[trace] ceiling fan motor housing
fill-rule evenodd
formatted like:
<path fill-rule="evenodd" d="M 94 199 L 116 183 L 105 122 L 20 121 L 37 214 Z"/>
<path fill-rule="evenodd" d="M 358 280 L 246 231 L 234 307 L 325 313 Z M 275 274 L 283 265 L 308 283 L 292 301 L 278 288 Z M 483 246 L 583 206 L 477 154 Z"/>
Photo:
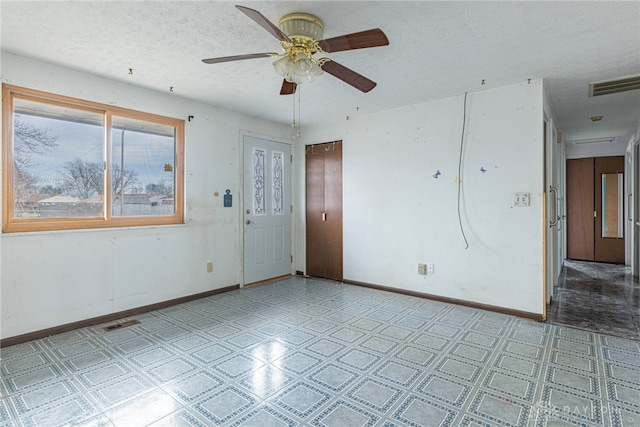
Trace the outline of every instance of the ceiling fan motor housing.
<path fill-rule="evenodd" d="M 290 38 L 295 41 L 298 39 L 307 40 L 311 39 L 312 41 L 322 40 L 324 27 L 322 21 L 318 18 L 312 15 L 304 13 L 293 13 L 283 16 L 278 22 L 279 28 Z"/>

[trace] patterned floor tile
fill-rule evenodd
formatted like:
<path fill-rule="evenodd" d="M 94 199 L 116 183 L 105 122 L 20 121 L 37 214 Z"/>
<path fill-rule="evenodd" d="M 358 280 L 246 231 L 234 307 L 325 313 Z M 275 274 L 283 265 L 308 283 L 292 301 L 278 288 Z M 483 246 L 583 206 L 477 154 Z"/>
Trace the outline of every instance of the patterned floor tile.
<path fill-rule="evenodd" d="M 167 393 L 156 389 L 126 402 L 109 410 L 105 413 L 116 427 L 139 426 L 145 426 L 159 420 L 181 408 L 181 405 Z"/>
<path fill-rule="evenodd" d="M 413 426 L 420 426 L 424 424 L 425 420 L 429 420 L 429 425 L 434 426 L 450 426 L 452 422 L 457 416 L 457 412 L 444 405 L 419 396 L 411 393 L 408 398 L 401 403 L 393 415 L 392 419 L 397 420 L 403 423 Z"/>
<path fill-rule="evenodd" d="M 393 293 L 322 280 L 294 277 L 259 286 L 244 288 L 136 316 L 140 324 L 107 332 L 99 325 L 0 350 L 0 427 L 56 424 L 107 427 L 141 425 L 168 426 L 367 426 L 558 426 L 562 425 L 615 427 L 640 425 L 640 346 L 636 341 Z"/>
<path fill-rule="evenodd" d="M 394 360 L 387 360 L 372 372 L 373 376 L 380 378 L 384 380 L 400 386 L 409 388 L 422 372 L 423 370 Z"/>
<path fill-rule="evenodd" d="M 292 344 L 298 346 L 300 346 L 308 342 L 318 336 L 314 333 L 310 332 L 306 332 L 302 330 L 290 329 L 290 330 L 280 335 L 279 339 L 288 344 Z"/>
<path fill-rule="evenodd" d="M 127 360 L 138 366 L 142 368 L 167 360 L 175 356 L 176 352 L 166 347 L 154 346 L 152 348 L 138 352 L 127 357 Z"/>
<path fill-rule="evenodd" d="M 559 337 L 555 337 L 552 341 L 552 348 L 580 354 L 592 357 L 596 355 L 596 349 L 595 345 L 590 343 L 586 341 L 578 341 Z"/>
<path fill-rule="evenodd" d="M 28 389 L 46 386 L 49 383 L 57 381 L 57 380 L 65 377 L 65 372 L 62 366 L 54 364 L 50 364 L 43 367 L 21 372 L 17 374 L 9 376 L 3 376 L 2 381 L 8 393 L 24 392 Z"/>
<path fill-rule="evenodd" d="M 153 346 L 157 345 L 159 343 L 157 341 L 148 337 L 139 337 L 123 342 L 118 343 L 110 347 L 120 355 L 129 355 L 145 349 L 149 349 Z"/>
<path fill-rule="evenodd" d="M 172 346 L 179 350 L 179 351 L 186 352 L 202 347 L 208 344 L 209 340 L 203 336 L 196 334 L 192 333 L 186 337 L 173 342 Z"/>
<path fill-rule="evenodd" d="M 610 401 L 619 404 L 623 404 L 635 410 L 640 411 L 640 388 L 633 384 L 615 383 L 611 381 L 607 381 L 607 394 Z"/>
<path fill-rule="evenodd" d="M 543 359 L 544 353 L 544 347 L 528 344 L 510 339 L 505 341 L 503 347 L 503 351 L 518 357 L 539 360 Z"/>
<path fill-rule="evenodd" d="M 541 363 L 537 362 L 533 360 L 524 358 L 509 354 L 499 354 L 493 364 L 493 366 L 509 372 L 528 377 L 537 380 L 541 374 Z"/>
<path fill-rule="evenodd" d="M 247 427 L 251 426 L 278 427 L 294 427 L 299 425 L 299 423 L 288 417 L 281 412 L 267 405 L 263 405 L 245 414 L 235 421 L 231 426 L 236 427 L 244 426 Z"/>
<path fill-rule="evenodd" d="M 75 424 L 92 417 L 98 413 L 97 409 L 83 396 L 78 395 L 65 400 L 58 401 L 45 407 L 40 411 L 29 412 L 24 416 L 20 418 L 24 426 L 46 426 Z"/>
<path fill-rule="evenodd" d="M 600 387 L 598 377 L 582 372 L 562 368 L 551 365 L 547 370 L 546 379 L 546 383 L 569 389 L 580 393 L 593 395 L 600 398 Z"/>
<path fill-rule="evenodd" d="M 349 370 L 331 363 L 322 367 L 307 377 L 309 380 L 335 392 L 339 392 L 346 388 L 350 384 L 358 378 L 359 374 Z"/>
<path fill-rule="evenodd" d="M 292 414 L 303 419 L 309 416 L 321 406 L 330 400 L 332 396 L 328 393 L 313 385 L 302 382 L 298 382 L 279 393 L 274 398 L 273 402 L 280 407 L 286 410 Z"/>
<path fill-rule="evenodd" d="M 179 357 L 158 363 L 154 367 L 150 368 L 145 371 L 148 375 L 156 381 L 156 384 L 163 384 L 180 378 L 199 369 L 199 366 L 183 357 Z"/>
<path fill-rule="evenodd" d="M 403 389 L 396 387 L 375 379 L 366 379 L 353 386 L 345 395 L 345 396 L 360 404 L 372 409 L 381 414 L 387 413 L 404 393 Z"/>
<path fill-rule="evenodd" d="M 143 377 L 137 374 L 134 374 L 102 385 L 89 393 L 102 409 L 109 408 L 136 397 L 152 389 L 153 385 Z"/>
<path fill-rule="evenodd" d="M 277 339 L 270 340 L 264 340 L 257 345 L 246 351 L 257 359 L 267 362 L 273 362 L 282 357 L 289 352 L 295 351 L 298 347 L 283 343 L 283 342 Z"/>
<path fill-rule="evenodd" d="M 217 343 L 214 343 L 201 348 L 190 355 L 195 359 L 205 364 L 209 364 L 214 362 L 220 359 L 233 353 L 234 351 L 230 348 L 229 348 Z"/>
<path fill-rule="evenodd" d="M 334 332 L 330 334 L 331 337 L 346 343 L 353 343 L 364 336 L 366 334 L 353 328 L 343 327 Z"/>
<path fill-rule="evenodd" d="M 234 355 L 224 360 L 218 362 L 212 366 L 213 369 L 224 376 L 231 379 L 235 379 L 240 377 L 247 373 L 258 369 L 264 365 L 264 363 L 255 358 L 242 354 L 234 354 Z"/>
<path fill-rule="evenodd" d="M 505 398 L 510 398 L 533 403 L 534 396 L 536 388 L 536 382 L 530 379 L 519 377 L 510 373 L 507 373 L 496 370 L 490 370 L 482 383 L 482 387 L 490 390 L 494 393 L 505 396 Z"/>
<path fill-rule="evenodd" d="M 457 409 L 461 409 L 469 396 L 472 389 L 471 386 L 455 380 L 434 374 L 429 374 L 418 386 L 415 390 L 429 399 L 440 401 Z"/>
<path fill-rule="evenodd" d="M 629 366 L 634 367 L 640 366 L 640 352 L 628 352 L 625 350 L 620 350 L 616 348 L 605 347 L 602 349 L 603 357 L 605 360 Z"/>
<path fill-rule="evenodd" d="M 206 423 L 198 417 L 198 415 L 185 408 L 186 409 L 181 409 L 149 425 L 149 427 L 207 427 Z"/>
<path fill-rule="evenodd" d="M 20 358 L 27 357 L 35 353 L 46 351 L 46 347 L 38 341 L 31 341 L 19 344 L 13 346 L 0 348 L 0 367 L 4 361 L 9 360 L 16 358 Z"/>
<path fill-rule="evenodd" d="M 39 351 L 35 352 L 31 352 L 23 356 L 18 356 L 10 358 L 3 358 L 0 364 L 0 372 L 3 375 L 13 375 L 39 368 L 45 367 L 54 363 L 51 356 L 49 356 L 45 351 Z"/>
<path fill-rule="evenodd" d="M 640 423 L 640 410 L 634 410 L 623 406 L 618 404 L 610 404 L 607 411 L 609 415 L 610 419 L 610 425 L 616 427 L 637 427 Z"/>
<path fill-rule="evenodd" d="M 359 407 L 342 400 L 338 400 L 326 409 L 317 417 L 311 421 L 311 425 L 327 427 L 344 426 L 374 426 L 380 418 L 377 416 Z"/>
<path fill-rule="evenodd" d="M 451 344 L 452 340 L 453 339 L 449 339 L 432 335 L 433 334 L 423 333 L 417 336 L 412 342 L 418 345 L 432 349 L 438 351 L 442 351 Z"/>
<path fill-rule="evenodd" d="M 475 346 L 464 343 L 457 343 L 449 350 L 448 354 L 464 359 L 484 364 L 488 361 L 492 354 L 493 353 L 485 348 Z"/>
<path fill-rule="evenodd" d="M 217 425 L 222 425 L 228 422 L 233 418 L 237 416 L 245 413 L 256 403 L 256 399 L 234 386 L 230 386 L 222 389 L 202 400 L 193 406 L 197 411 L 209 421 Z"/>
<path fill-rule="evenodd" d="M 470 331 L 463 334 L 461 338 L 465 343 L 469 343 L 473 345 L 479 346 L 493 350 L 499 342 L 499 338 L 493 335 L 486 333 L 478 332 L 474 331 Z"/>
<path fill-rule="evenodd" d="M 472 403 L 467 412 L 474 416 L 479 417 L 493 425 L 500 424 L 498 425 L 520 426 L 527 427 L 529 420 L 531 407 L 507 396 L 486 391 L 480 390 L 473 399 Z"/>
<path fill-rule="evenodd" d="M 578 354 L 555 350 L 552 350 L 548 361 L 561 368 L 573 369 L 596 375 L 598 374 L 598 365 L 595 358 L 589 358 Z"/>
<path fill-rule="evenodd" d="M 606 362 L 604 365 L 605 378 L 612 380 L 614 382 L 628 382 L 634 385 L 637 385 L 640 389 L 640 370 L 635 367 L 620 365 L 613 363 Z"/>
<path fill-rule="evenodd" d="M 258 343 L 262 341 L 264 337 L 262 337 L 250 332 L 243 332 L 237 335 L 226 339 L 225 342 L 235 346 L 241 349 L 245 349 Z"/>
<path fill-rule="evenodd" d="M 455 359 L 450 357 L 445 357 L 435 366 L 434 371 L 439 372 L 448 376 L 472 383 L 476 382 L 482 372 L 482 367 L 472 363 Z"/>
<path fill-rule="evenodd" d="M 358 346 L 378 353 L 387 354 L 391 352 L 396 349 L 400 344 L 396 341 L 390 340 L 376 335 L 369 338 L 363 341 Z"/>
<path fill-rule="evenodd" d="M 265 399 L 277 392 L 284 387 L 290 384 L 295 380 L 294 376 L 290 375 L 278 368 L 272 365 L 266 365 L 250 373 L 242 378 L 239 382 L 239 384 L 260 398 Z"/>
<path fill-rule="evenodd" d="M 417 365 L 424 369 L 428 366 L 434 361 L 438 354 L 436 352 L 424 349 L 417 346 L 411 345 L 405 345 L 398 347 L 397 352 L 393 356 L 397 359 L 413 364 Z"/>
<path fill-rule="evenodd" d="M 542 391 L 541 402 L 550 408 L 555 409 L 553 414 L 559 421 L 572 422 L 577 422 L 596 425 L 603 425 L 603 404 L 601 400 L 578 392 L 562 389 L 556 386 L 550 385 L 544 385 Z"/>
<path fill-rule="evenodd" d="M 324 357 L 326 358 L 330 358 L 335 355 L 346 347 L 346 345 L 331 340 L 325 339 L 321 339 L 305 347 L 305 351 L 306 350 Z"/>
<path fill-rule="evenodd" d="M 381 356 L 378 356 L 371 353 L 356 349 L 350 349 L 342 355 L 335 360 L 342 363 L 348 366 L 356 369 L 361 371 L 365 371 L 372 367 L 375 363 L 381 360 Z"/>
<path fill-rule="evenodd" d="M 81 383 L 87 389 L 96 387 L 128 375 L 132 373 L 132 368 L 121 362 L 109 362 L 86 369 L 75 373 L 75 376 Z"/>

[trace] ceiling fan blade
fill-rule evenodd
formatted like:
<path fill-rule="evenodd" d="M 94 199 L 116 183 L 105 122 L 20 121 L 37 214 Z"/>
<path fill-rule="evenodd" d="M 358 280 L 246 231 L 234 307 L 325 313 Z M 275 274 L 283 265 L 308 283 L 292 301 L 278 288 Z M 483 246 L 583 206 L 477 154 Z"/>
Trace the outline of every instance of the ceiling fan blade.
<path fill-rule="evenodd" d="M 242 6 L 236 5 L 235 7 L 238 9 L 258 24 L 268 31 L 268 32 L 281 41 L 287 42 L 291 42 L 291 39 L 274 24 L 266 18 L 266 17 L 256 10 Z"/>
<path fill-rule="evenodd" d="M 318 42 L 323 51 L 328 53 L 349 50 L 389 45 L 389 40 L 381 29 L 373 29 L 322 40 Z"/>
<path fill-rule="evenodd" d="M 334 61 L 330 60 L 323 64 L 321 68 L 326 72 L 330 74 L 365 93 L 373 89 L 378 84 L 354 71 Z"/>
<path fill-rule="evenodd" d="M 276 53 L 272 53 L 267 52 L 263 53 L 247 54 L 213 58 L 203 59 L 201 61 L 207 64 L 211 64 L 243 60 L 259 58 L 268 57 L 274 57 L 279 55 Z"/>
<path fill-rule="evenodd" d="M 297 84 L 292 82 L 288 82 L 287 80 L 283 80 L 283 83 L 281 88 L 280 95 L 290 95 L 295 93 L 297 88 Z"/>

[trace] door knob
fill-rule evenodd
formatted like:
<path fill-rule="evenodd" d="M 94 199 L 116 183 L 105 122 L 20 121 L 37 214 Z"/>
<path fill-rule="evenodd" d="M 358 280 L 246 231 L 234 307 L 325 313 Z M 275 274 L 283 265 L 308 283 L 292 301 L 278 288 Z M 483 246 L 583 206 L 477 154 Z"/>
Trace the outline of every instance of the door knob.
<path fill-rule="evenodd" d="M 253 223 L 251 220 L 247 219 L 245 223 L 248 225 Z"/>

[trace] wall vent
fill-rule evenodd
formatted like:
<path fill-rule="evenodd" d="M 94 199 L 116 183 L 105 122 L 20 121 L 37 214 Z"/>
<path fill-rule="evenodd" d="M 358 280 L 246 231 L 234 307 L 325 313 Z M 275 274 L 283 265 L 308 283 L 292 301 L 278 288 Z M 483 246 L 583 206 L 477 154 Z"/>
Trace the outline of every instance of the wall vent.
<path fill-rule="evenodd" d="M 595 82 L 589 84 L 589 95 L 590 97 L 616 93 L 633 90 L 640 89 L 640 75 L 634 76 L 605 81 Z"/>

